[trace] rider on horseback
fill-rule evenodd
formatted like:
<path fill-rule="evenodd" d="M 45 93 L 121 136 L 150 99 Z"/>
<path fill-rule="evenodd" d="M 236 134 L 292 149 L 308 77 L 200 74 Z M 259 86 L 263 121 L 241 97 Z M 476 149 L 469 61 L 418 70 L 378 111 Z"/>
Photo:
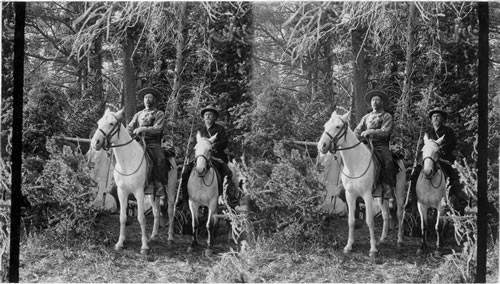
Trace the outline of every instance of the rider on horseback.
<path fill-rule="evenodd" d="M 145 109 L 136 113 L 128 125 L 127 129 L 131 136 L 143 134 L 146 149 L 148 154 L 152 160 L 153 164 L 152 171 L 152 179 L 145 191 L 146 194 L 151 194 L 155 192 L 157 196 L 166 196 L 166 190 L 164 186 L 167 184 L 167 178 L 168 166 L 165 157 L 164 149 L 161 146 L 161 142 L 165 116 L 163 111 L 157 109 L 157 103 L 160 99 L 161 95 L 159 91 L 153 88 L 144 88 L 138 92 L 138 98 L 144 102 Z"/>
<path fill-rule="evenodd" d="M 209 105 L 201 110 L 200 114 L 204 121 L 204 125 L 198 129 L 202 137 L 209 138 L 217 134 L 217 136 L 213 144 L 212 151 L 212 163 L 221 175 L 222 181 L 226 176 L 228 185 L 227 192 L 229 200 L 228 201 L 231 206 L 236 205 L 237 201 L 235 184 L 234 186 L 232 179 L 233 174 L 227 165 L 228 161 L 228 158 L 224 151 L 228 144 L 228 136 L 225 129 L 222 125 L 215 123 L 219 115 L 218 111 L 213 105 Z M 188 200 L 187 187 L 187 183 L 192 167 L 192 162 L 187 167 L 182 178 L 182 198 L 185 204 Z M 222 195 L 222 188 L 219 186 L 219 195 Z"/>
<path fill-rule="evenodd" d="M 468 203 L 468 195 L 463 191 L 463 187 L 460 181 L 457 170 L 452 167 L 455 160 L 455 156 L 453 152 L 455 149 L 457 140 L 454 131 L 444 123 L 448 116 L 448 113 L 439 107 L 436 107 L 429 112 L 428 116 L 432 124 L 425 132 L 429 139 L 436 140 L 443 136 L 443 141 L 440 145 L 439 158 L 439 165 L 447 177 L 449 177 L 450 189 L 450 200 L 455 210 L 459 211 L 462 215 L 464 213 L 464 209 Z M 411 178 L 411 198 L 416 204 L 416 198 L 415 187 L 422 165 L 419 163 L 416 167 Z"/>
<path fill-rule="evenodd" d="M 372 106 L 372 111 L 364 116 L 354 131 L 358 139 L 361 140 L 371 138 L 373 148 L 373 152 L 381 164 L 380 178 L 375 180 L 375 186 L 380 182 L 383 187 L 383 197 L 390 200 L 394 200 L 394 194 L 392 189 L 396 187 L 396 183 L 397 167 L 394 163 L 392 153 L 389 148 L 389 142 L 391 133 L 393 126 L 393 120 L 392 115 L 385 111 L 385 106 L 388 102 L 388 98 L 384 92 L 377 90 L 372 90 L 365 95 L 365 102 Z"/>

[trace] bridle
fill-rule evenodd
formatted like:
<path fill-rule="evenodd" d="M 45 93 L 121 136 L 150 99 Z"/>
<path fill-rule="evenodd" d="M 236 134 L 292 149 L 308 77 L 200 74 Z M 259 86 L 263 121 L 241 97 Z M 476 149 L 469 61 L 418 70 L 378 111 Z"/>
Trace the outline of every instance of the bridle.
<path fill-rule="evenodd" d="M 116 123 L 114 124 L 112 129 L 107 133 L 103 130 L 100 128 L 97 129 L 104 135 L 104 143 L 103 148 L 106 152 L 107 151 L 111 148 L 124 146 L 130 144 L 133 140 L 134 142 L 134 137 L 129 141 L 125 143 L 122 144 L 112 145 L 111 139 L 116 133 L 119 138 L 121 122 L 121 120 L 116 117 L 113 113 L 110 114 L 116 119 Z"/>
<path fill-rule="evenodd" d="M 112 113 L 109 113 L 116 119 L 116 123 L 113 126 L 111 130 L 107 133 L 103 130 L 100 128 L 97 129 L 104 135 L 103 148 L 106 152 L 107 151 L 111 148 L 115 148 L 127 145 L 134 141 L 134 137 L 131 138 L 128 142 L 120 144 L 113 145 L 111 141 L 115 134 L 119 137 L 121 125 L 121 120 Z M 115 167 L 113 166 L 115 171 L 121 175 L 124 176 L 130 176 L 136 173 L 141 167 L 143 162 L 144 162 L 145 158 L 146 149 L 144 148 L 144 152 L 140 163 L 137 169 L 135 170 L 131 173 L 124 173 L 120 171 Z"/>
<path fill-rule="evenodd" d="M 427 159 L 431 160 L 432 164 L 432 170 L 433 174 L 429 175 L 426 175 L 424 172 L 424 176 L 425 178 L 430 180 L 431 185 L 433 188 L 437 188 L 440 187 L 440 186 L 443 181 L 443 174 L 441 170 L 441 172 L 439 184 L 436 186 L 433 184 L 432 179 L 439 171 L 438 161 L 434 159 L 430 156 L 426 157 L 425 156 L 422 160 L 422 164 L 424 164 Z M 432 140 L 431 142 L 435 143 L 439 148 L 439 144 L 435 141 Z"/>
<path fill-rule="evenodd" d="M 346 139 L 348 124 L 347 122 L 340 118 L 339 118 L 343 123 L 341 128 L 339 132 L 334 136 L 333 136 L 325 130 L 324 133 L 325 134 L 330 138 L 330 144 L 328 148 L 328 151 L 333 154 L 334 154 L 338 151 L 342 151 L 352 149 L 356 147 L 361 144 L 361 141 L 352 146 L 347 147 L 343 148 L 338 148 L 338 141 L 342 138 Z"/>
<path fill-rule="evenodd" d="M 338 148 L 338 141 L 342 138 L 346 139 L 348 124 L 346 121 L 339 117 L 339 118 L 343 123 L 341 128 L 339 132 L 334 136 L 333 136 L 325 130 L 324 133 L 325 134 L 330 138 L 330 144 L 328 148 L 328 151 L 333 154 L 334 154 L 338 151 L 343 151 L 352 149 L 356 147 L 362 143 L 361 141 L 351 146 L 343 148 Z M 356 177 L 347 175 L 343 170 L 342 167 L 340 167 L 343 175 L 351 179 L 357 179 L 363 177 L 367 172 L 373 160 L 373 151 L 371 154 L 370 161 L 367 167 L 362 174 Z"/>
<path fill-rule="evenodd" d="M 202 154 L 195 156 L 195 162 L 196 162 L 198 158 L 202 158 L 205 160 L 206 164 L 206 165 L 201 172 L 195 167 L 198 177 L 202 178 L 205 186 L 210 186 L 213 182 L 215 178 L 215 171 L 213 175 L 212 174 L 212 179 L 209 184 L 205 183 L 205 179 L 204 178 L 210 169 L 211 167 L 211 158 L 210 160 L 211 155 L 210 154 L 212 150 L 209 150 L 208 155 L 209 153 L 208 158 L 206 155 Z M 210 143 L 211 147 L 213 144 L 210 140 L 206 139 L 203 139 Z"/>

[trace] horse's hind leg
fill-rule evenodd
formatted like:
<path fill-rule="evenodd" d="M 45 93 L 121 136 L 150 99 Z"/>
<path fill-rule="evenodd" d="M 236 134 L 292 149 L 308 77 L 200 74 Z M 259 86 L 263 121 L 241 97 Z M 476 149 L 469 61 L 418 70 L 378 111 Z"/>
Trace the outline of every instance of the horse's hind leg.
<path fill-rule="evenodd" d="M 149 194 L 150 205 L 151 203 L 154 219 L 153 228 L 152 233 L 149 240 L 155 240 L 158 234 L 159 225 L 160 221 L 159 218 L 160 214 L 159 209 L 159 199 L 157 196 L 156 199 L 152 193 L 150 196 Z"/>
<path fill-rule="evenodd" d="M 379 243 L 380 244 L 384 243 L 385 239 L 386 238 L 388 234 L 389 224 L 390 220 L 389 219 L 389 205 L 387 200 L 383 200 L 383 198 L 377 198 L 378 200 L 379 205 L 381 209 L 383 220 L 383 226 L 382 233 L 380 238 Z"/>
<path fill-rule="evenodd" d="M 364 198 L 366 209 L 366 223 L 369 229 L 370 237 L 370 254 L 369 252 L 370 257 L 375 257 L 378 252 L 378 251 L 376 247 L 376 239 L 374 230 L 374 226 L 373 205 L 373 196 L 369 196 Z"/>

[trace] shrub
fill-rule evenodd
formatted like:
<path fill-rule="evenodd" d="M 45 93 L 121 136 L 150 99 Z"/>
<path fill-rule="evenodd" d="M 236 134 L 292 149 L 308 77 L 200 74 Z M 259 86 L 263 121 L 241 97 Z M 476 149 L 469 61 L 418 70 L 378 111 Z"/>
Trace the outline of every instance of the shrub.
<path fill-rule="evenodd" d="M 54 140 L 49 140 L 46 146 L 50 154 L 50 159 L 45 163 L 43 171 L 37 179 L 35 186 L 28 187 L 27 192 L 31 204 L 31 208 L 28 211 L 31 223 L 35 229 L 45 229 L 48 238 L 52 238 L 59 243 L 70 245 L 70 240 L 75 241 L 82 237 L 88 237 L 91 233 L 91 229 L 98 212 L 92 205 L 96 192 L 96 183 L 90 178 L 89 174 L 90 170 L 85 162 L 85 157 L 80 153 L 74 153 L 65 145 L 63 151 L 61 151 Z"/>
<path fill-rule="evenodd" d="M 252 168 L 246 168 L 243 172 L 246 181 L 245 190 L 255 202 L 259 210 L 256 217 L 257 231 L 261 233 L 272 234 L 296 250 L 300 246 L 305 247 L 321 234 L 325 214 L 319 210 L 319 204 L 324 193 L 318 181 L 317 174 L 309 158 L 300 154 L 297 150 L 287 150 L 283 144 L 277 143 L 274 148 L 274 152 L 277 157 L 278 162 L 273 164 L 268 161 L 254 161 Z"/>

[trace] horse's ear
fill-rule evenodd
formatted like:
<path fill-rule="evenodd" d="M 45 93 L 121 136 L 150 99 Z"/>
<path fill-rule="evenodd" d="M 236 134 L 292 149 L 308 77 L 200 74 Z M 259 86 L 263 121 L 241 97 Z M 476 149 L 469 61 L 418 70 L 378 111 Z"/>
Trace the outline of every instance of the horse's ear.
<path fill-rule="evenodd" d="M 427 133 L 425 133 L 423 138 L 424 142 L 424 144 L 427 144 L 429 140 Z"/>
<path fill-rule="evenodd" d="M 446 135 L 441 136 L 439 139 L 438 138 L 435 142 L 439 145 L 441 145 L 442 141 L 443 143 L 444 137 Z"/>
<path fill-rule="evenodd" d="M 212 143 L 214 142 L 218 134 L 217 132 L 216 134 L 209 138 L 208 140 Z"/>
<path fill-rule="evenodd" d="M 351 111 L 348 111 L 347 113 L 342 116 L 342 118 L 343 120 L 348 122 L 350 121 Z"/>
<path fill-rule="evenodd" d="M 333 111 L 332 115 L 330 116 L 333 117 L 338 115 L 336 111 L 337 110 Z"/>
<path fill-rule="evenodd" d="M 198 130 L 196 136 L 196 141 L 198 142 L 202 139 L 201 134 Z"/>
<path fill-rule="evenodd" d="M 108 108 L 106 108 L 105 113 L 106 114 L 110 112 L 110 109 Z"/>
<path fill-rule="evenodd" d="M 124 112 L 125 112 L 124 108 L 121 109 L 115 113 L 115 115 L 118 120 L 122 120 L 124 116 Z"/>

